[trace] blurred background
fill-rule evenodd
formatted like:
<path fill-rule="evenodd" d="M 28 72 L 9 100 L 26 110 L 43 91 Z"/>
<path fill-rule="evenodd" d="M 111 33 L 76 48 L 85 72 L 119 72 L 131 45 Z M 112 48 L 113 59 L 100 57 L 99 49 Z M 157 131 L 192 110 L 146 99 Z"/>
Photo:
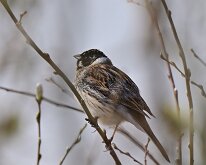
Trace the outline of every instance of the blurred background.
<path fill-rule="evenodd" d="M 125 0 L 46 0 L 42 1 L 38 0 L 8 0 L 11 7 L 17 17 L 26 10 L 28 12 L 23 18 L 22 23 L 28 33 L 42 50 L 49 53 L 51 57 L 73 82 L 74 81 L 76 65 L 76 61 L 72 56 L 92 48 L 100 49 L 112 60 L 113 64 L 128 74 L 140 88 L 141 94 L 157 118 L 149 120 L 152 129 L 167 151 L 173 165 L 175 161 L 175 151 L 176 139 L 174 131 L 174 125 L 167 116 L 163 116 L 163 111 L 175 111 L 175 103 L 171 86 L 167 76 L 168 72 L 164 61 L 160 59 L 160 48 L 159 39 L 147 11 L 144 6 L 130 3 Z M 18 90 L 34 92 L 37 83 L 42 83 L 44 91 L 44 96 L 63 103 L 80 108 L 72 93 L 68 95 L 63 93 L 60 89 L 46 79 L 51 77 L 64 88 L 69 89 L 60 77 L 54 75 L 50 66 L 40 58 L 37 54 L 27 43 L 14 24 L 2 5 L 0 5 L 0 86 L 12 88 Z M 36 99 L 0 90 L 0 165 L 13 165 L 17 163 L 22 165 L 35 164 L 37 149 L 37 124 L 35 119 L 38 108 Z M 205 60 L 206 40 L 206 1 L 202 0 L 174 0 L 167 2 L 170 9 L 181 41 L 183 45 L 192 75 L 192 79 L 206 87 L 206 69 L 192 54 L 190 50 L 192 48 Z M 54 165 L 58 164 L 66 149 L 75 139 L 79 131 L 84 126 L 86 116 L 81 113 L 67 109 L 56 107 L 43 101 L 42 108 L 42 146 L 41 150 L 42 156 L 41 165 Z M 97 133 L 89 125 L 83 133 L 81 142 L 73 149 L 65 160 L 65 164 L 90 165 L 114 164 L 111 156 L 105 150 L 105 146 Z M 206 108 L 206 100 L 198 88 L 192 86 L 192 92 L 194 104 L 195 130 L 195 164 L 205 164 L 206 144 L 205 145 L 206 133 L 205 126 Z M 166 46 L 171 59 L 182 69 L 181 61 L 178 55 L 178 50 L 170 29 L 169 25 L 160 1 L 154 0 L 153 4 L 156 8 L 160 26 L 164 36 Z M 179 98 L 182 117 L 185 124 L 188 117 L 188 105 L 185 87 L 185 81 L 177 71 L 173 68 L 174 78 L 179 94 Z M 138 160 L 144 163 L 144 153 L 127 139 L 118 133 L 113 140 L 118 147 L 128 152 Z M 128 123 L 122 123 L 123 126 L 145 145 L 148 137 Z M 188 164 L 189 159 L 188 140 L 188 130 L 185 129 L 183 139 L 183 164 Z M 149 150 L 161 164 L 168 164 L 151 141 L 149 145 Z M 123 164 L 135 164 L 132 160 L 117 152 Z M 147 164 L 153 164 L 149 158 Z M 107 134 L 113 134 L 110 129 Z M 145 1 L 139 1 L 141 5 Z"/>

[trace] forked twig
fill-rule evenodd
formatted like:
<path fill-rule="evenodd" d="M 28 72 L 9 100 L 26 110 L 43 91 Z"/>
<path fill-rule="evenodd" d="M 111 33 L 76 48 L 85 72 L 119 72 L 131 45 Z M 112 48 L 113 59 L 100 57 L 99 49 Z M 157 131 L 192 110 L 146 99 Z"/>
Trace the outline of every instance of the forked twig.
<path fill-rule="evenodd" d="M 58 102 L 47 98 L 43 96 L 42 99 L 42 101 L 44 101 L 59 107 L 61 107 L 74 110 L 75 111 L 83 113 L 83 110 L 77 108 L 61 103 Z M 0 89 L 5 90 L 5 91 L 19 94 L 26 96 L 32 97 L 35 98 L 36 96 L 36 95 L 30 92 L 17 90 L 13 89 L 0 86 Z"/>
<path fill-rule="evenodd" d="M 114 149 L 118 150 L 121 154 L 125 155 L 132 159 L 132 160 L 140 165 L 144 165 L 139 161 L 137 160 L 132 156 L 131 155 L 129 152 L 125 152 L 118 148 L 115 143 L 112 143 L 112 144 L 114 148 Z"/>
<path fill-rule="evenodd" d="M 170 59 L 166 59 L 161 53 L 160 58 L 168 63 L 174 67 L 181 75 L 181 76 L 185 77 L 185 74 L 181 71 L 182 70 L 178 68 L 175 62 L 171 61 L 168 60 Z"/>
<path fill-rule="evenodd" d="M 145 148 L 144 144 L 143 144 L 140 142 L 127 131 L 124 129 L 120 127 L 116 130 L 126 137 L 139 148 L 144 152 L 145 152 Z M 149 158 L 157 165 L 161 165 L 160 164 L 156 158 L 155 160 L 155 158 L 148 150 L 148 154 L 147 152 Z"/>
<path fill-rule="evenodd" d="M 160 29 L 157 17 L 154 9 L 151 3 L 149 0 L 145 0 L 147 9 L 151 18 L 151 19 L 153 22 L 157 31 L 157 32 L 160 42 L 162 50 L 161 55 L 165 60 L 166 58 L 167 63 L 168 73 L 168 77 L 170 81 L 171 85 L 173 89 L 173 93 L 176 105 L 177 116 L 179 121 L 181 120 L 180 111 L 179 100 L 178 95 L 178 91 L 176 87 L 172 71 L 171 67 L 171 63 L 169 61 L 169 55 L 166 49 L 166 48 L 162 33 Z M 178 165 L 182 165 L 182 135 L 181 130 L 178 130 L 179 136 L 177 138 L 177 155 L 176 162 L 179 162 Z"/>
<path fill-rule="evenodd" d="M 145 165 L 147 165 L 147 157 L 149 152 L 148 147 L 150 140 L 149 136 L 148 139 L 148 140 L 145 146 L 145 154 L 144 159 Z"/>
<path fill-rule="evenodd" d="M 23 17 L 27 14 L 27 11 L 24 11 L 24 12 L 20 14 L 20 18 L 18 22 L 21 24 L 22 22 Z"/>
<path fill-rule="evenodd" d="M 178 48 L 179 50 L 179 55 L 182 61 L 183 67 L 184 68 L 185 80 L 187 95 L 189 107 L 189 114 L 190 112 L 189 121 L 189 143 L 190 159 L 190 165 L 193 165 L 194 163 L 194 123 L 193 106 L 193 101 L 192 96 L 190 83 L 191 73 L 188 67 L 184 50 L 183 49 L 183 48 L 177 33 L 176 28 L 173 21 L 172 17 L 171 12 L 169 9 L 165 0 L 161 0 L 163 6 L 167 16 L 172 32 Z"/>
<path fill-rule="evenodd" d="M 203 85 L 199 84 L 194 81 L 190 79 L 190 83 L 198 88 L 199 88 L 200 92 L 201 90 L 201 95 L 206 98 L 206 93 L 204 89 Z M 168 64 L 169 62 L 171 66 L 172 65 L 181 75 L 182 76 L 185 78 L 185 74 L 181 71 L 173 61 L 169 61 L 162 56 L 160 56 L 163 60 L 168 62 Z"/>
<path fill-rule="evenodd" d="M 25 38 L 27 43 L 46 61 L 54 70 L 56 74 L 60 76 L 70 88 L 76 97 L 83 108 L 87 116 L 90 123 L 95 126 L 95 128 L 103 140 L 106 145 L 106 148 L 111 152 L 109 152 L 116 164 L 116 165 L 120 165 L 121 163 L 113 148 L 111 144 L 111 142 L 107 137 L 105 133 L 99 126 L 96 120 L 92 115 L 86 105 L 84 101 L 79 94 L 72 83 L 68 78 L 64 72 L 57 66 L 51 58 L 48 53 L 44 53 L 37 45 L 28 34 L 23 27 L 19 22 L 13 13 L 7 2 L 7 0 L 0 0 L 0 1 L 12 19 L 18 29 L 22 34 Z"/>

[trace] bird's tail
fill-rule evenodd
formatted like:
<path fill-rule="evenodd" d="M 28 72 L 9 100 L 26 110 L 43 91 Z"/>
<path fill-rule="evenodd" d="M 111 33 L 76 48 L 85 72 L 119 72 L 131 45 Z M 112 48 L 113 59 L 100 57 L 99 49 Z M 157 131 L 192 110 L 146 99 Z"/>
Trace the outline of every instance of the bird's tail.
<path fill-rule="evenodd" d="M 170 162 L 169 158 L 165 150 L 159 141 L 154 134 L 149 125 L 146 119 L 143 115 L 135 113 L 135 114 L 132 115 L 133 120 L 134 119 L 133 121 L 128 121 L 130 122 L 136 127 L 139 129 L 140 126 L 148 135 L 157 147 L 165 159 L 169 162 Z"/>

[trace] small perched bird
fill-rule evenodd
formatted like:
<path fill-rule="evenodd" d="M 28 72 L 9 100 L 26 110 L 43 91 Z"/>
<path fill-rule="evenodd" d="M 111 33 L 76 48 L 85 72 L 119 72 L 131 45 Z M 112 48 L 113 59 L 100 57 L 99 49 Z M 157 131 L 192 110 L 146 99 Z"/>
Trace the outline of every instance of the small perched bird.
<path fill-rule="evenodd" d="M 132 81 L 130 77 L 122 71 L 114 66 L 109 58 L 102 52 L 96 49 L 91 49 L 80 54 L 74 56 L 77 60 L 77 66 L 76 75 L 75 86 L 77 90 L 88 107 L 94 117 L 97 117 L 100 122 L 107 125 L 114 126 L 118 126 L 121 122 L 126 121 L 131 123 L 137 128 L 147 133 L 167 161 L 170 162 L 169 158 L 165 150 L 152 131 L 146 119 L 146 117 L 154 116 L 150 110 L 146 103 L 140 95 L 139 90 L 136 84 Z"/>

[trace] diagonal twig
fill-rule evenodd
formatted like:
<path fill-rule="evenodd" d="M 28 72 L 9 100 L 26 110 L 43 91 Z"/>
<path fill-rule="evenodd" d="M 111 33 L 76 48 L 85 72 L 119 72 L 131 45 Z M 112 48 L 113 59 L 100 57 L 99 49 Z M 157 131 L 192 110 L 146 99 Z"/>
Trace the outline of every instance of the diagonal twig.
<path fill-rule="evenodd" d="M 144 165 L 139 161 L 137 160 L 132 156 L 131 155 L 129 152 L 125 152 L 121 150 L 121 149 L 117 147 L 115 143 L 112 143 L 112 144 L 114 148 L 114 149 L 118 150 L 121 154 L 125 155 L 132 159 L 132 160 L 140 165 Z"/>
<path fill-rule="evenodd" d="M 121 163 L 118 157 L 111 144 L 111 141 L 107 138 L 106 133 L 106 132 L 101 129 L 97 122 L 97 119 L 93 117 L 86 105 L 84 101 L 79 94 L 72 83 L 66 75 L 56 64 L 51 58 L 49 54 L 48 53 L 44 53 L 37 45 L 28 34 L 23 27 L 19 22 L 13 13 L 7 2 L 7 0 L 0 0 L 0 1 L 12 19 L 18 29 L 22 34 L 25 38 L 27 43 L 37 52 L 39 56 L 45 60 L 54 70 L 56 74 L 60 76 L 70 88 L 83 108 L 88 118 L 89 123 L 95 128 L 103 140 L 106 145 L 106 147 L 116 164 L 116 165 L 120 165 Z"/>
<path fill-rule="evenodd" d="M 24 12 L 20 14 L 20 18 L 18 22 L 21 24 L 22 22 L 23 17 L 27 14 L 27 11 L 24 11 Z"/>
<path fill-rule="evenodd" d="M 161 0 L 163 6 L 167 16 L 172 32 L 178 48 L 179 50 L 179 55 L 182 61 L 183 66 L 184 70 L 185 78 L 185 82 L 187 94 L 188 101 L 189 107 L 189 144 L 190 160 L 190 165 L 193 165 L 194 163 L 194 127 L 193 102 L 192 96 L 190 83 L 191 73 L 187 65 L 186 57 L 181 43 L 177 33 L 176 28 L 173 21 L 172 17 L 171 12 L 169 9 L 165 0 Z"/>
<path fill-rule="evenodd" d="M 202 97 L 203 95 L 206 99 L 206 93 L 204 89 L 203 85 L 197 83 L 193 81 L 191 81 L 191 84 L 199 88 L 201 91 Z"/>
<path fill-rule="evenodd" d="M 67 148 L 65 153 L 60 161 L 59 165 L 62 165 L 66 158 L 69 153 L 75 146 L 76 145 L 81 141 L 81 135 L 85 129 L 87 125 L 86 123 L 82 129 L 81 127 L 81 130 L 79 132 L 77 137 L 70 147 Z"/>
<path fill-rule="evenodd" d="M 190 79 L 190 83 L 198 88 L 199 88 L 200 92 L 201 90 L 201 95 L 206 98 L 206 93 L 204 89 L 203 85 L 199 84 L 194 81 Z M 181 75 L 181 76 L 185 77 L 185 75 L 177 66 L 173 61 L 169 61 L 162 56 L 160 56 L 163 60 L 168 62 L 168 64 L 169 62 L 171 66 L 172 65 Z"/>
<path fill-rule="evenodd" d="M 171 61 L 170 60 L 165 58 L 162 54 L 161 52 L 160 58 L 168 63 L 174 67 L 181 75 L 181 76 L 185 77 L 185 74 L 180 70 L 182 69 L 179 69 L 175 62 Z"/>
<path fill-rule="evenodd" d="M 178 90 L 177 90 L 173 75 L 171 67 L 171 64 L 167 61 L 169 61 L 169 55 L 166 49 L 166 48 L 162 33 L 160 29 L 157 17 L 157 14 L 156 14 L 154 9 L 151 3 L 149 0 L 145 0 L 146 4 L 146 7 L 151 18 L 155 26 L 160 42 L 162 50 L 161 55 L 166 59 L 167 63 L 168 73 L 168 77 L 170 81 L 171 85 L 173 89 L 173 93 L 176 105 L 177 116 L 179 121 L 181 120 L 180 110 L 178 94 Z M 178 130 L 179 136 L 178 134 L 177 141 L 177 147 L 176 154 L 177 152 L 176 162 L 179 162 L 178 165 L 182 165 L 182 135 L 181 130 Z"/>
<path fill-rule="evenodd" d="M 51 76 L 50 78 L 46 78 L 46 81 L 51 83 L 55 85 L 57 87 L 64 93 L 70 95 L 70 93 L 66 88 L 65 90 L 62 86 L 61 88 L 61 84 L 60 86 Z"/>
<path fill-rule="evenodd" d="M 199 60 L 201 64 L 203 64 L 206 68 L 206 63 L 203 59 L 198 56 L 196 52 L 192 49 L 191 50 L 191 51 L 195 58 Z"/>
<path fill-rule="evenodd" d="M 143 144 L 140 142 L 135 138 L 127 131 L 124 129 L 120 127 L 116 130 L 126 137 L 139 148 L 144 152 L 145 152 L 145 148 L 144 144 Z M 148 151 L 148 156 L 156 165 L 160 165 L 160 164 L 156 158 Z"/>

